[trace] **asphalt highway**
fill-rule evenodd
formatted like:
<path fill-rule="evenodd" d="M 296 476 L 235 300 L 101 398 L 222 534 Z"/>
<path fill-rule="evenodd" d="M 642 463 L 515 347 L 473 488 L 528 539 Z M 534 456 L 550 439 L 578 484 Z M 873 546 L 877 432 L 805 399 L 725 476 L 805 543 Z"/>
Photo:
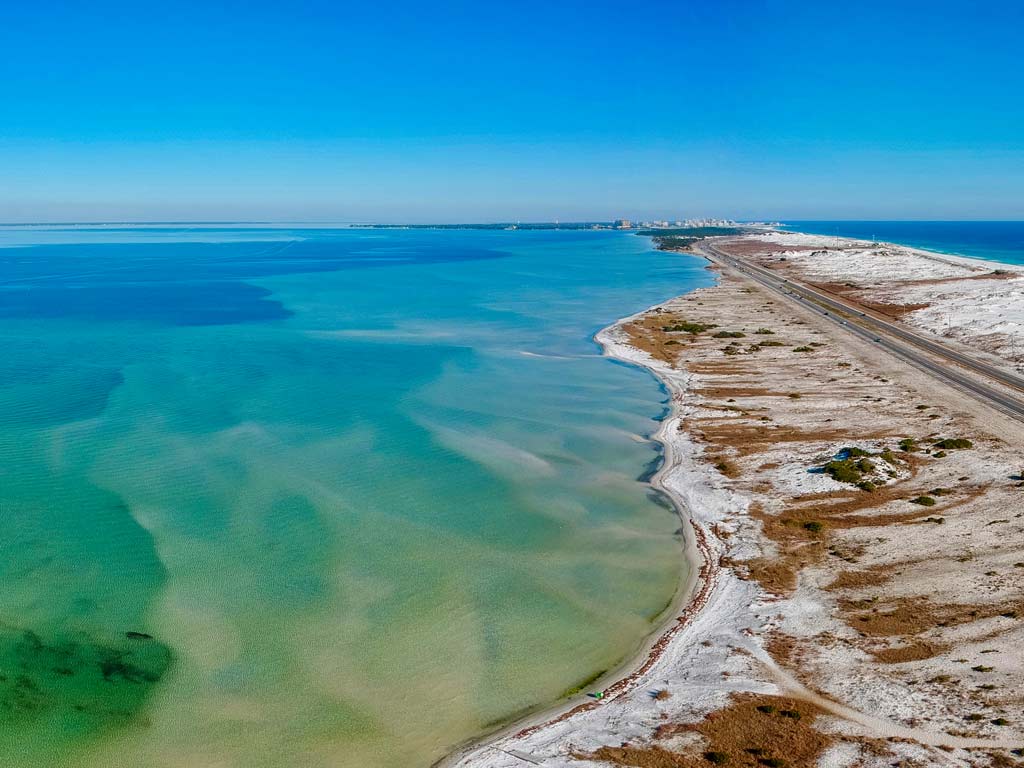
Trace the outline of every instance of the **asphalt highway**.
<path fill-rule="evenodd" d="M 875 344 L 902 360 L 1007 415 L 1024 422 L 1024 378 L 983 362 L 882 318 L 807 286 L 778 276 L 772 272 L 726 252 L 707 241 L 697 244 L 696 249 L 714 263 L 736 271 L 790 300 L 797 302 L 831 320 L 850 332 Z M 1020 394 L 1011 394 L 989 386 L 972 373 L 998 382 Z"/>

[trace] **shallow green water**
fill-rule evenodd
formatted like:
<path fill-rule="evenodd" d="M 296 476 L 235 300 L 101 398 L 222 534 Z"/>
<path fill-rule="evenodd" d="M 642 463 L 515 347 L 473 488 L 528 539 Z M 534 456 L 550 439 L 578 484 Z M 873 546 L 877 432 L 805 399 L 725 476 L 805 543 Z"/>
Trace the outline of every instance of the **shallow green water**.
<path fill-rule="evenodd" d="M 23 766 L 426 766 L 454 744 L 526 707 L 545 702 L 633 650 L 672 596 L 680 576 L 678 521 L 637 478 L 657 454 L 649 440 L 665 397 L 649 374 L 600 358 L 590 336 L 616 318 L 709 281 L 698 260 L 651 251 L 645 239 L 617 233 L 161 229 L 0 231 L 0 475 L 0 752 Z"/>

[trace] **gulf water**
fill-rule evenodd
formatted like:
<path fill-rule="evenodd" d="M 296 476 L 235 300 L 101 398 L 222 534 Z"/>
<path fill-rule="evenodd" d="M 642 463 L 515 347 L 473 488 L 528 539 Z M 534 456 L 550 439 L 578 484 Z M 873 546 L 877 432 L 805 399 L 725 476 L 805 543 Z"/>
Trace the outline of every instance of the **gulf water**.
<path fill-rule="evenodd" d="M 1014 264 L 1024 264 L 1024 222 L 1016 221 L 794 221 L 786 223 L 786 229 L 816 234 L 891 242 L 941 252 Z"/>
<path fill-rule="evenodd" d="M 672 599 L 683 572 L 677 519 L 641 478 L 658 453 L 649 439 L 665 407 L 665 394 L 649 373 L 602 358 L 591 335 L 618 318 L 711 281 L 700 259 L 652 250 L 647 239 L 613 232 L 434 231 L 161 226 L 157 227 L 11 227 L 0 230 L 0 752 L 16 766 L 426 766 L 456 744 L 523 710 L 546 702 L 633 652 Z"/>

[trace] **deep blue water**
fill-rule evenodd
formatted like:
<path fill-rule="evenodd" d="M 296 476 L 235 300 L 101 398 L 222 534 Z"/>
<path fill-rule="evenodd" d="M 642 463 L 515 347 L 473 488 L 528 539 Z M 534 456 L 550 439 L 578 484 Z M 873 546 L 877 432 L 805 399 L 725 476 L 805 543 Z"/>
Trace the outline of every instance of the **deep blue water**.
<path fill-rule="evenodd" d="M 890 242 L 942 252 L 1015 264 L 1024 264 L 1024 222 L 1016 221 L 787 221 L 784 228 L 809 233 Z"/>
<path fill-rule="evenodd" d="M 32 248 L 0 248 L 0 318 L 73 318 L 106 322 L 136 321 L 180 325 L 216 325 L 285 318 L 293 314 L 270 296 L 270 291 L 246 281 L 280 275 L 469 261 L 507 256 L 499 250 L 469 244 L 439 242 L 428 233 L 367 241 L 327 230 L 306 239 L 277 242 L 164 242 L 39 244 Z M 104 229 L 107 238 L 140 231 Z M 249 231 L 248 236 L 261 236 L 261 231 Z M 77 230 L 68 230 L 68 235 L 82 234 Z"/>

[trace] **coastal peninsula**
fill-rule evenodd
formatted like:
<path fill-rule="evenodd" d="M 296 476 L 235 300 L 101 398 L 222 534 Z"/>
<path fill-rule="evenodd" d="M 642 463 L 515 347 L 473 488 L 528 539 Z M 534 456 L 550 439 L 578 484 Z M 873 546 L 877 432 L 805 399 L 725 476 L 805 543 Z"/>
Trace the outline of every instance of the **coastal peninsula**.
<path fill-rule="evenodd" d="M 604 687 L 509 728 L 450 757 L 448 765 L 501 768 L 525 765 L 664 768 L 716 765 L 764 766 L 1019 765 L 1024 751 L 1024 667 L 1019 649 L 1024 636 L 1024 475 L 1019 448 L 1024 442 L 1018 381 L 1024 331 L 1024 269 L 879 243 L 772 232 L 689 242 L 685 248 L 710 260 L 718 282 L 623 320 L 597 335 L 609 355 L 651 369 L 672 392 L 673 411 L 659 432 L 667 460 L 654 482 L 672 497 L 680 511 L 695 574 L 679 610 L 617 679 L 600 682 Z"/>

